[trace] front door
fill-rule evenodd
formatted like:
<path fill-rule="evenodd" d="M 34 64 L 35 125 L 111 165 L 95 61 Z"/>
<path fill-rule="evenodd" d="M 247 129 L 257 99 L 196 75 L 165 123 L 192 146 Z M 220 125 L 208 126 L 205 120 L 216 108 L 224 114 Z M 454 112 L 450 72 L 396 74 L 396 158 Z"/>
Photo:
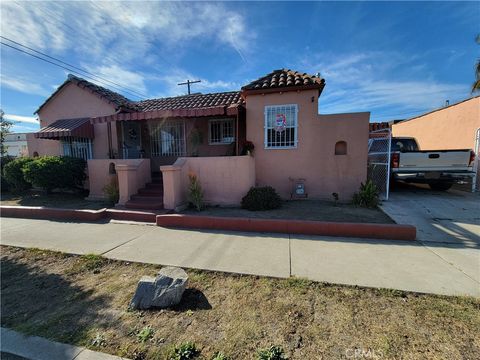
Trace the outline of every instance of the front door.
<path fill-rule="evenodd" d="M 144 153 L 142 149 L 141 134 L 140 122 L 136 121 L 122 121 L 122 130 L 123 138 L 122 143 L 123 159 L 129 159 L 140 158 L 144 157 Z"/>

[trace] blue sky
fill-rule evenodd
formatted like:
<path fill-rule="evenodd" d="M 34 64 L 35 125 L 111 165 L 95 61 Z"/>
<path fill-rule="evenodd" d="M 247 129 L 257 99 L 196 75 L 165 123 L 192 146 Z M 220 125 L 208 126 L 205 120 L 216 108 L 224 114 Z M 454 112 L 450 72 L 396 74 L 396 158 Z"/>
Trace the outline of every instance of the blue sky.
<path fill-rule="evenodd" d="M 474 78 L 474 64 L 480 53 L 480 47 L 474 43 L 475 34 L 480 33 L 480 2 L 193 2 L 38 2 L 2 1 L 1 6 L 1 31 L 3 36 L 92 72 L 151 98 L 180 95 L 187 90 L 175 84 L 188 79 L 202 79 L 202 83 L 193 86 L 194 91 L 209 92 L 236 90 L 250 81 L 271 71 L 283 67 L 311 73 L 319 72 L 326 80 L 326 87 L 320 99 L 319 113 L 371 111 L 373 121 L 407 118 L 443 105 L 447 99 L 452 103 L 470 97 L 470 88 Z M 67 71 L 1 45 L 1 106 L 8 118 L 16 121 L 14 131 L 35 131 L 39 127 L 32 112 L 66 79 Z M 139 99 L 123 91 L 128 98 Z"/>

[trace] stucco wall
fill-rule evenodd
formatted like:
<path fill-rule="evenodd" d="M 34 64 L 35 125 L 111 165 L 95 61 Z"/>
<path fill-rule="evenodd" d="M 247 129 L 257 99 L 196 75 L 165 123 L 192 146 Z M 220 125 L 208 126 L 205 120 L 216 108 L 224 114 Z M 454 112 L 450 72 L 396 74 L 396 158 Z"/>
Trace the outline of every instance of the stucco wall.
<path fill-rule="evenodd" d="M 204 200 L 206 204 L 221 205 L 239 205 L 242 198 L 255 183 L 255 168 L 254 159 L 250 156 L 227 156 L 223 157 L 193 157 L 179 158 L 173 165 L 161 167 L 162 171 L 164 184 L 164 206 L 168 209 L 173 209 L 187 202 L 189 179 L 188 174 L 195 174 L 198 178 L 201 184 L 204 194 Z"/>
<path fill-rule="evenodd" d="M 332 193 L 337 192 L 341 201 L 349 201 L 354 192 L 358 190 L 360 183 L 366 179 L 369 123 L 369 113 L 360 113 L 325 115 L 318 115 L 318 93 L 315 89 L 309 91 L 277 93 L 261 95 L 249 95 L 246 100 L 247 122 L 247 139 L 253 142 L 255 146 L 254 152 L 256 172 L 256 185 L 271 185 L 285 198 L 289 198 L 292 191 L 293 183 L 292 179 L 302 178 L 306 180 L 306 190 L 310 198 L 317 198 L 332 199 Z M 283 105 L 286 104 L 298 104 L 298 146 L 294 149 L 264 149 L 264 107 L 270 105 Z M 339 141 L 347 141 L 347 155 L 335 155 L 335 144 Z"/>
<path fill-rule="evenodd" d="M 89 90 L 80 88 L 74 84 L 68 84 L 52 99 L 39 111 L 40 127 L 45 127 L 60 119 L 89 117 L 109 115 L 115 113 L 115 106 L 101 99 L 96 95 L 92 94 Z M 93 154 L 94 158 L 108 158 L 107 124 L 94 124 Z M 53 140 L 44 140 L 38 142 L 37 148 L 47 147 L 43 151 L 33 150 L 28 152 L 38 151 L 40 155 L 57 155 L 55 154 L 46 152 L 57 148 L 46 142 L 53 142 L 57 143 L 58 151 L 61 151 L 59 141 Z M 116 132 L 116 127 L 112 125 L 112 142 L 114 150 L 117 151 Z"/>
<path fill-rule="evenodd" d="M 39 156 L 50 155 L 62 155 L 62 150 L 60 141 L 45 139 L 39 139 L 35 138 L 33 133 L 29 133 L 27 136 L 28 150 L 29 156 L 33 156 L 36 152 Z"/>
<path fill-rule="evenodd" d="M 421 149 L 426 150 L 455 149 L 474 149 L 475 143 L 475 132 L 480 126 L 480 97 L 476 97 L 458 104 L 450 106 L 416 118 L 392 125 L 392 132 L 393 136 L 402 136 L 415 137 Z"/>
<path fill-rule="evenodd" d="M 89 200 L 105 199 L 105 195 L 103 189 L 109 182 L 118 175 L 110 173 L 110 164 L 113 163 L 116 167 L 119 165 L 124 165 L 136 167 L 138 169 L 137 173 L 137 177 L 135 185 L 136 189 L 143 187 L 145 183 L 151 181 L 150 166 L 148 159 L 92 159 L 87 162 L 88 181 L 90 186 Z M 128 194 L 124 196 L 129 196 L 132 194 Z"/>

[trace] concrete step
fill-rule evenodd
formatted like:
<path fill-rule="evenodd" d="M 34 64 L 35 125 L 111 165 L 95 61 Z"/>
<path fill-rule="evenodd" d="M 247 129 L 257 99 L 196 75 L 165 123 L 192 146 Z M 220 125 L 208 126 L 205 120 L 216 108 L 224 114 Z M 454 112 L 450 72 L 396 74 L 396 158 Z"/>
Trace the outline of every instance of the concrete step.
<path fill-rule="evenodd" d="M 159 196 L 163 196 L 163 189 L 155 188 L 143 188 L 138 190 L 138 194 L 141 195 L 146 195 Z"/>
<path fill-rule="evenodd" d="M 131 196 L 130 200 L 150 201 L 156 201 L 163 202 L 163 194 L 157 195 L 156 196 L 151 194 L 136 194 Z"/>
<path fill-rule="evenodd" d="M 163 199 L 162 201 L 154 200 L 146 200 L 144 199 L 140 200 L 136 199 L 135 199 L 130 200 L 125 203 L 125 207 L 129 209 L 133 209 L 152 210 L 156 210 L 163 209 Z"/>
<path fill-rule="evenodd" d="M 162 189 L 163 191 L 163 183 L 147 183 L 145 186 L 145 188 L 154 189 L 154 188 L 157 189 Z"/>

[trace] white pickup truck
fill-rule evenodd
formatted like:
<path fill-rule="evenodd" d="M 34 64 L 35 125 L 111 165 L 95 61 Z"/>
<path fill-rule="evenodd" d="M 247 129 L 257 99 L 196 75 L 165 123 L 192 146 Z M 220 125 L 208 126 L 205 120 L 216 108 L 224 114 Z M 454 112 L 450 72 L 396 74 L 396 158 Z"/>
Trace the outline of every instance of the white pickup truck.
<path fill-rule="evenodd" d="M 474 175 L 473 166 L 475 157 L 475 153 L 470 149 L 450 150 L 420 150 L 415 138 L 403 137 L 393 137 L 391 140 L 390 176 L 393 181 L 400 180 L 406 182 L 427 184 L 434 190 L 447 190 L 455 183 L 460 183 L 470 180 Z M 375 156 L 376 153 L 381 154 L 380 149 L 385 147 L 385 139 L 382 144 L 381 141 L 374 138 L 369 140 L 369 157 Z"/>

